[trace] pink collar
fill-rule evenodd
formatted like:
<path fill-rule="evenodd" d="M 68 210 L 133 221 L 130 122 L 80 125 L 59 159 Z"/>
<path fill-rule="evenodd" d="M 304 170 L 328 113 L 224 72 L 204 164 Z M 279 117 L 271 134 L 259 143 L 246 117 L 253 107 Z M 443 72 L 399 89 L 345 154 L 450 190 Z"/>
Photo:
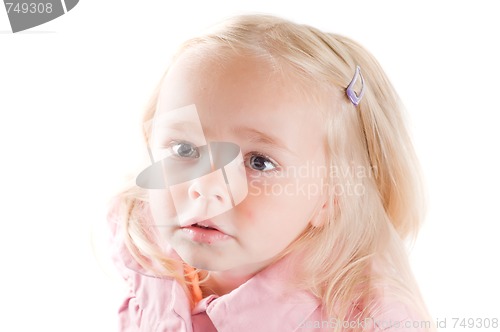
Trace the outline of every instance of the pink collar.
<path fill-rule="evenodd" d="M 299 291 L 290 288 L 286 283 L 290 278 L 290 269 L 287 265 L 286 258 L 271 265 L 228 294 L 222 296 L 210 295 L 198 303 L 192 312 L 185 310 L 185 306 L 178 301 L 172 307 L 185 321 L 191 320 L 191 316 L 207 314 L 217 331 L 235 331 L 242 330 L 246 327 L 258 331 L 278 331 L 282 330 L 291 331 L 296 329 L 320 307 L 320 301 L 307 291 Z M 179 296 L 184 293 L 179 284 L 175 282 L 176 292 Z"/>

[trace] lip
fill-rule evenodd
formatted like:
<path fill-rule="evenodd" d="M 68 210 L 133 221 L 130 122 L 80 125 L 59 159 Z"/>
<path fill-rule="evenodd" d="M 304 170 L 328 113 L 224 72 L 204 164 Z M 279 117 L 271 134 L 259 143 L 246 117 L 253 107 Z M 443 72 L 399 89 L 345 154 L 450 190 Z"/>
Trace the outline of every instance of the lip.
<path fill-rule="evenodd" d="M 210 244 L 228 240 L 233 237 L 225 233 L 214 223 L 210 220 L 202 220 L 192 219 L 186 223 L 186 226 L 181 227 L 181 231 L 189 238 L 194 242 Z M 209 227 L 211 228 L 204 228 Z"/>

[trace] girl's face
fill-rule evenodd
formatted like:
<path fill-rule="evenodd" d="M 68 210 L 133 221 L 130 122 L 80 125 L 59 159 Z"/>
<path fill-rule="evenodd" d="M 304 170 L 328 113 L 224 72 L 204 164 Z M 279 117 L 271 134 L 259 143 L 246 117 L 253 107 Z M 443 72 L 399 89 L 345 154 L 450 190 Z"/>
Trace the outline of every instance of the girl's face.
<path fill-rule="evenodd" d="M 248 186 L 248 193 L 241 203 L 231 208 L 231 197 L 227 195 L 227 185 L 221 177 L 211 176 L 199 177 L 176 189 L 175 193 L 168 189 L 149 189 L 151 211 L 161 239 L 170 245 L 186 263 L 198 268 L 211 271 L 226 271 L 240 275 L 251 275 L 265 267 L 310 225 L 319 226 L 324 219 L 327 201 L 324 189 L 326 164 L 324 139 L 326 134 L 320 111 L 300 93 L 296 86 L 275 74 L 268 63 L 251 57 L 235 56 L 223 62 L 211 59 L 209 55 L 191 50 L 183 53 L 171 67 L 162 84 L 156 112 L 164 114 L 182 114 L 177 111 L 182 108 L 186 119 L 194 119 L 192 110 L 196 109 L 201 126 L 174 130 L 168 135 L 158 135 L 163 142 L 156 142 L 169 149 L 169 153 L 188 166 L 199 156 L 198 147 L 209 142 L 231 142 L 240 147 L 243 159 L 241 167 Z M 189 218 L 183 218 L 187 208 Z M 226 212 L 214 214 L 217 209 Z M 183 127 L 175 120 L 177 128 Z"/>

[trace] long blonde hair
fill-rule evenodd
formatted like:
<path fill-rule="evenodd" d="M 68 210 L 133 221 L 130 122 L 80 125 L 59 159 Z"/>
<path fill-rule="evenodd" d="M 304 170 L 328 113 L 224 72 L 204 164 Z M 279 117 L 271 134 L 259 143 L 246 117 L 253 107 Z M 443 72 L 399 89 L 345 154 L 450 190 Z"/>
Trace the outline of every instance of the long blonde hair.
<path fill-rule="evenodd" d="M 296 267 L 302 272 L 296 282 L 296 286 L 310 291 L 322 301 L 326 315 L 342 320 L 361 319 L 379 314 L 384 310 L 381 298 L 394 298 L 406 305 L 421 318 L 430 320 L 409 267 L 405 243 L 416 236 L 424 214 L 423 191 L 416 157 L 404 121 L 402 106 L 395 91 L 375 58 L 357 43 L 342 36 L 322 32 L 309 26 L 296 24 L 276 17 L 261 15 L 238 16 L 225 21 L 206 34 L 189 40 L 181 48 L 179 54 L 190 48 L 206 48 L 217 54 L 248 53 L 269 61 L 279 74 L 292 76 L 310 95 L 317 95 L 324 105 L 327 129 L 326 142 L 331 169 L 330 180 L 331 197 L 328 218 L 321 227 L 308 227 L 301 236 L 286 249 L 282 256 L 295 251 L 302 252 Z M 177 274 L 178 264 L 164 256 L 148 223 L 149 214 L 146 193 L 141 189 L 133 186 L 120 195 L 125 242 L 130 252 L 141 265 L 150 269 L 156 267 L 156 273 L 175 277 L 182 283 L 195 304 L 200 294 L 193 295 L 192 278 Z M 345 96 L 345 89 L 352 79 L 357 65 L 361 68 L 365 86 L 364 98 L 356 108 Z M 154 116 L 160 83 L 146 110 L 144 122 L 150 121 Z M 355 194 L 347 194 L 345 190 L 354 186 L 363 190 Z M 146 128 L 144 134 L 147 142 L 150 134 Z"/>

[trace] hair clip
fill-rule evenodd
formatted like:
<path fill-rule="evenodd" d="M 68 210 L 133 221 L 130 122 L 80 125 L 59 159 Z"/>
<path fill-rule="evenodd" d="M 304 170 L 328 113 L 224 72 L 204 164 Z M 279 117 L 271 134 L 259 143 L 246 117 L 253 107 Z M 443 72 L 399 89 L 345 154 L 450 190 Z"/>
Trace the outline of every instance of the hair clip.
<path fill-rule="evenodd" d="M 363 97 L 365 85 L 364 84 L 364 80 L 359 66 L 356 66 L 356 69 L 355 74 L 352 80 L 346 89 L 346 93 L 348 97 L 355 106 L 359 106 L 358 105 L 362 98 Z M 354 86 L 356 83 L 358 79 L 359 76 L 361 79 L 361 89 L 358 96 L 354 90 Z"/>

